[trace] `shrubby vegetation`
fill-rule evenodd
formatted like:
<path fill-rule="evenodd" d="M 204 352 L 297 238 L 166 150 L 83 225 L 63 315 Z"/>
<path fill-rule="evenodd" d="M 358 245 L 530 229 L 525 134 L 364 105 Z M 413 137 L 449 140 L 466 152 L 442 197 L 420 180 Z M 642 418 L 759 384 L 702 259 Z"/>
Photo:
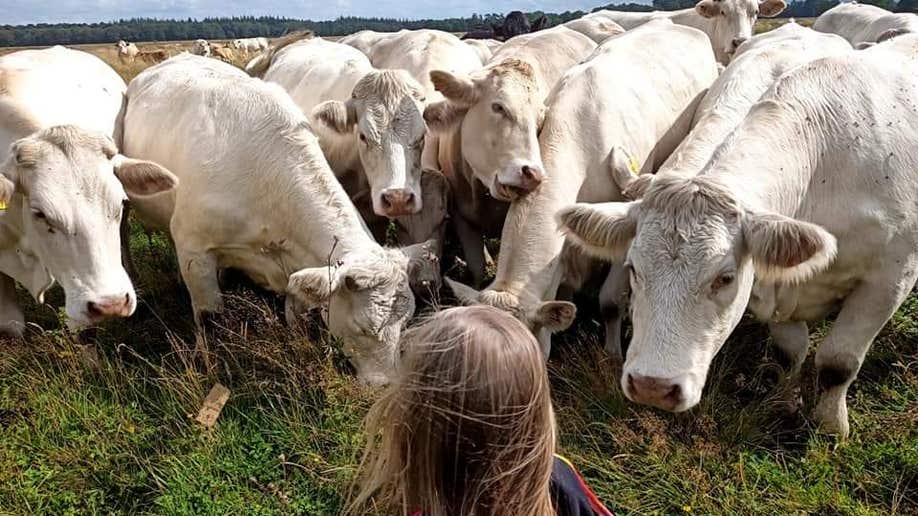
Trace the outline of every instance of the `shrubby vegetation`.
<path fill-rule="evenodd" d="M 404 28 L 411 29 L 428 28 L 454 32 L 463 32 L 502 21 L 503 14 L 474 15 L 464 18 L 406 20 L 378 18 L 341 17 L 335 20 L 317 21 L 272 17 L 247 17 L 191 19 L 180 20 L 134 19 L 88 24 L 36 24 L 16 26 L 0 25 L 0 46 L 40 46 L 58 44 L 79 44 L 112 42 L 122 39 L 133 41 L 172 41 L 198 39 L 228 39 L 259 36 L 277 37 L 290 30 L 310 29 L 320 36 L 346 35 L 364 29 L 383 31 L 396 31 Z M 653 0 L 652 5 L 633 3 L 617 3 L 609 4 L 596 8 L 629 11 L 671 10 L 692 7 L 698 0 Z M 804 0 L 790 2 L 782 17 L 813 17 L 836 5 L 839 0 Z M 914 12 L 918 11 L 918 0 L 865 0 L 861 3 L 872 3 L 888 9 Z M 528 14 L 532 20 L 545 13 L 551 26 L 585 15 L 585 11 L 566 11 L 562 13 L 546 13 L 536 11 Z"/>

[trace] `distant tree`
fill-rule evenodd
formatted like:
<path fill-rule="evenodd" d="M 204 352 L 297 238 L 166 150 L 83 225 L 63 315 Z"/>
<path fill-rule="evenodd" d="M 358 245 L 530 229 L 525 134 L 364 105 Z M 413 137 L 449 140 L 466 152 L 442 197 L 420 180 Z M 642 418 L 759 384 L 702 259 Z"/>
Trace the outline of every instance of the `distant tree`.
<path fill-rule="evenodd" d="M 914 13 L 918 14 L 918 0 L 900 0 L 897 7 L 897 11 L 899 12 Z"/>

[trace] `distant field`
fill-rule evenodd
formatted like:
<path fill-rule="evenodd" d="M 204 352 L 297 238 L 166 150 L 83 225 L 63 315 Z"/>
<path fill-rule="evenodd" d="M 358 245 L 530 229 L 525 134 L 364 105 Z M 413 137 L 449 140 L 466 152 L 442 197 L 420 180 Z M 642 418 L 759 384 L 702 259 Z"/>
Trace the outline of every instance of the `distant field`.
<path fill-rule="evenodd" d="M 148 235 L 135 224 L 130 243 L 138 267 L 139 311 L 129 320 L 107 323 L 90 339 L 79 339 L 61 329 L 58 311 L 64 300 L 59 288 L 50 293 L 47 305 L 26 304 L 27 320 L 37 323 L 27 342 L 0 341 L 0 514 L 279 514 L 332 515 L 341 511 L 363 442 L 359 424 L 376 393 L 357 385 L 336 343 L 321 331 L 292 331 L 278 321 L 283 309 L 274 297 L 242 284 L 227 291 L 226 312 L 206 349 L 208 360 L 196 353 L 190 305 L 169 240 L 162 234 Z M 626 402 L 616 382 L 616 374 L 602 351 L 595 292 L 578 297 L 578 323 L 557 339 L 549 365 L 562 452 L 574 461 L 601 498 L 620 515 L 918 515 L 918 294 L 913 293 L 879 337 L 849 395 L 852 437 L 843 444 L 819 434 L 807 415 L 784 416 L 776 404 L 780 357 L 763 326 L 746 318 L 715 361 L 702 404 L 686 414 L 668 414 Z M 224 383 L 233 393 L 214 429 L 205 429 L 193 420 L 213 383 Z M 144 67 L 121 67 L 111 44 L 80 47 L 101 56 L 129 80 Z M 804 388 L 811 397 L 817 387 L 810 357 Z M 187 42 L 148 44 L 178 52 Z M 828 324 L 814 325 L 814 342 L 824 336 Z M 448 265 L 445 274 L 461 278 L 462 268 Z M 771 19 L 756 28 L 774 27 Z"/>

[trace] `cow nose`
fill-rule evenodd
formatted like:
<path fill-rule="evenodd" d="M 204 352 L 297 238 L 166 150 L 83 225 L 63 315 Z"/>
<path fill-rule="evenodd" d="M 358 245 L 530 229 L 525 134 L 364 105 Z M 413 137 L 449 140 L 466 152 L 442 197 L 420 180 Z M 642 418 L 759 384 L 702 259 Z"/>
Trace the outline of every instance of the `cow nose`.
<path fill-rule="evenodd" d="M 391 217 L 398 216 L 407 215 L 415 212 L 416 198 L 414 193 L 407 189 L 400 188 L 396 189 L 387 189 L 382 192 L 381 197 L 384 215 Z"/>
<path fill-rule="evenodd" d="M 670 411 L 674 410 L 683 402 L 683 395 L 681 387 L 671 380 L 634 374 L 628 374 L 628 393 L 630 398 L 637 403 L 648 405 Z"/>
<path fill-rule="evenodd" d="M 541 184 L 543 178 L 543 174 L 538 168 L 527 165 L 523 165 L 521 168 L 521 186 L 524 190 L 531 191 Z"/>
<path fill-rule="evenodd" d="M 131 301 L 129 292 L 123 295 L 109 296 L 102 297 L 94 301 L 87 302 L 86 311 L 90 318 L 95 321 L 111 317 L 127 317 L 131 315 Z"/>
<path fill-rule="evenodd" d="M 732 40 L 732 49 L 735 50 L 743 43 L 749 38 L 743 37 L 737 37 Z"/>

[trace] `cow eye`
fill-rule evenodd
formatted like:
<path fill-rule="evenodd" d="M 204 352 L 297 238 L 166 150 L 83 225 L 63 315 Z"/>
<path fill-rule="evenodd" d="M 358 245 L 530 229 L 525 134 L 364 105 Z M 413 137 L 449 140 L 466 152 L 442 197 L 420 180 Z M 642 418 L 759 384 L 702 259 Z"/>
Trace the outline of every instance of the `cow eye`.
<path fill-rule="evenodd" d="M 33 216 L 38 219 L 43 221 L 47 220 L 47 218 L 45 214 L 42 210 L 36 209 L 35 208 L 32 212 Z"/>
<path fill-rule="evenodd" d="M 716 292 L 730 285 L 734 282 L 735 278 L 735 274 L 731 273 L 725 273 L 717 277 L 711 285 L 712 291 Z"/>
<path fill-rule="evenodd" d="M 498 103 L 492 103 L 491 108 L 493 112 L 499 115 L 504 116 L 506 115 L 506 112 L 505 107 Z"/>
<path fill-rule="evenodd" d="M 345 286 L 348 291 L 355 292 L 359 291 L 361 289 L 358 281 L 351 275 L 347 275 L 345 278 Z"/>
<path fill-rule="evenodd" d="M 367 139 L 364 133 L 359 133 L 359 138 L 361 142 L 366 143 L 367 143 Z"/>

